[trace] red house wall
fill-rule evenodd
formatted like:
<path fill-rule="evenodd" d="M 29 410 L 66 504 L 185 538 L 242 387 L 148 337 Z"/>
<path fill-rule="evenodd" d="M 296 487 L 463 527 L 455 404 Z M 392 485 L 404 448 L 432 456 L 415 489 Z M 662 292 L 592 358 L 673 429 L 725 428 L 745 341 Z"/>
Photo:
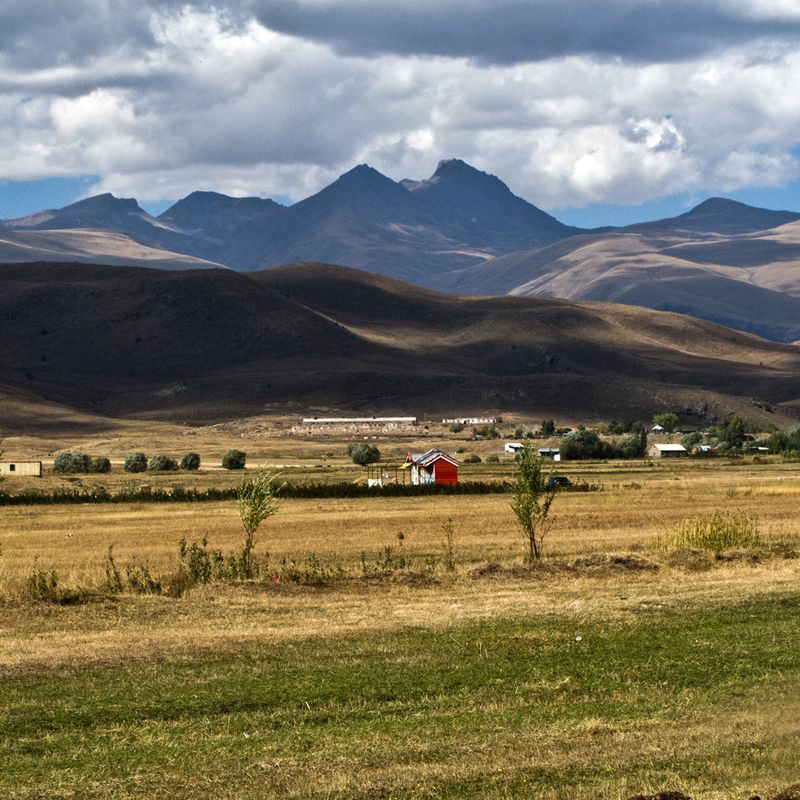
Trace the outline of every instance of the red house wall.
<path fill-rule="evenodd" d="M 447 461 L 441 458 L 435 462 L 435 484 L 457 485 L 458 481 L 458 467 L 451 464 Z"/>

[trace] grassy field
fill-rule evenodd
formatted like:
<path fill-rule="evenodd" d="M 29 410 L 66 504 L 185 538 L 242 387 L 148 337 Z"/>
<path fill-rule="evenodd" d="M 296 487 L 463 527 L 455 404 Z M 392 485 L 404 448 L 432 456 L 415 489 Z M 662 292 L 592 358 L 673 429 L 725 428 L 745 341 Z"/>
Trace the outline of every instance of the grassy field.
<path fill-rule="evenodd" d="M 561 466 L 559 471 L 603 486 L 597 493 L 560 493 L 544 562 L 533 570 L 523 565 L 524 544 L 504 495 L 335 500 L 287 500 L 258 533 L 257 551 L 266 566 L 260 581 L 208 583 L 176 597 L 105 590 L 108 546 L 118 565 L 144 564 L 157 576 L 176 571 L 180 538 L 236 553 L 243 536 L 234 503 L 31 506 L 0 508 L 0 666 L 4 703 L 0 723 L 0 796 L 14 798 L 201 797 L 620 798 L 672 788 L 700 800 L 769 797 L 800 778 L 800 589 L 799 471 L 797 464 L 744 461 L 653 464 L 631 462 Z M 758 522 L 762 542 L 748 550 L 714 554 L 666 550 L 663 539 L 685 519 L 734 508 Z M 25 592 L 33 571 L 57 572 L 59 585 L 77 592 L 74 604 L 34 601 Z M 313 476 L 324 458 L 336 480 L 353 469 L 323 441 L 292 466 Z M 482 479 L 508 475 L 509 462 L 469 467 L 464 476 Z M 188 479 L 214 486 L 231 475 L 209 471 Z M 274 442 L 260 454 L 270 464 L 286 462 Z"/>

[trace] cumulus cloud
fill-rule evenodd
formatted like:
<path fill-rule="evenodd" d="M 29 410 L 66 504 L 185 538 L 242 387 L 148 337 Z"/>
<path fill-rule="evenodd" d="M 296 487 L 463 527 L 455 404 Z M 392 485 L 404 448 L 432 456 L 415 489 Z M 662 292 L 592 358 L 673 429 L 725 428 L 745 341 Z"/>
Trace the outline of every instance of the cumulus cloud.
<path fill-rule="evenodd" d="M 546 208 L 598 202 L 630 203 L 698 188 L 729 191 L 743 186 L 780 184 L 799 176 L 794 151 L 800 119 L 800 98 L 793 88 L 800 61 L 798 3 L 788 0 L 716 0 L 698 7 L 687 2 L 555 0 L 528 1 L 440 0 L 276 0 L 185 4 L 168 0 L 75 0 L 68 8 L 32 0 L 21 9 L 7 3 L 0 11 L 5 46 L 0 57 L 0 179 L 101 175 L 95 189 L 149 201 L 177 198 L 196 188 L 302 199 L 357 163 L 367 162 L 395 179 L 428 177 L 440 158 L 459 157 L 504 179 L 515 192 Z"/>

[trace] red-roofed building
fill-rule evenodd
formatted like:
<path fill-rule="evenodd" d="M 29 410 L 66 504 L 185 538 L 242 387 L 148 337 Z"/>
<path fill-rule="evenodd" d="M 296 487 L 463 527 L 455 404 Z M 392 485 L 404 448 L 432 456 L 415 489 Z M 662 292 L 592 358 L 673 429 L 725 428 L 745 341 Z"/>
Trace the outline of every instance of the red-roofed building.
<path fill-rule="evenodd" d="M 458 481 L 458 474 L 459 464 L 456 460 L 437 449 L 433 448 L 422 454 L 408 454 L 404 463 L 400 468 L 409 470 L 412 484 L 416 485 L 427 484 L 437 484 L 456 485 Z"/>

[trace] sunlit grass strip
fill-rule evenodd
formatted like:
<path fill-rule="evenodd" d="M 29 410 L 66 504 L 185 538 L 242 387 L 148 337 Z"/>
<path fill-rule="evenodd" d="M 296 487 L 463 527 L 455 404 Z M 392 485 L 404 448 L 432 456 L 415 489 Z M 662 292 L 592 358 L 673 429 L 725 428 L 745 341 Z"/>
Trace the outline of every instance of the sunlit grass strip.
<path fill-rule="evenodd" d="M 665 537 L 663 542 L 665 549 L 672 550 L 686 548 L 694 548 L 708 550 L 718 554 L 731 549 L 751 550 L 760 547 L 762 543 L 758 519 L 741 511 L 718 511 L 708 515 L 704 515 L 692 520 L 686 520 L 671 534 Z"/>

